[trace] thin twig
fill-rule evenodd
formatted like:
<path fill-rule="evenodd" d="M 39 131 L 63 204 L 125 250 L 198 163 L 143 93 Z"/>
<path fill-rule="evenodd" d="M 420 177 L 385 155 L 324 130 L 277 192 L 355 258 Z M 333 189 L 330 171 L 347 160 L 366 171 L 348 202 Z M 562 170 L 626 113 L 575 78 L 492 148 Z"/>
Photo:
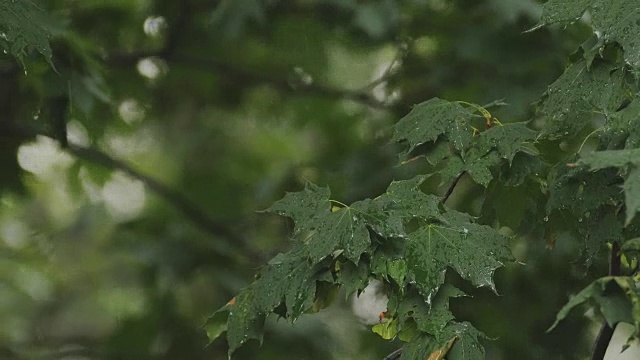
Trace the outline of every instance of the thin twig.
<path fill-rule="evenodd" d="M 615 330 L 605 320 L 602 325 L 595 342 L 591 358 L 593 360 L 600 360 L 604 359 L 605 354 Z M 609 276 L 616 276 L 620 275 L 621 271 L 620 248 L 618 242 L 613 242 L 610 253 Z"/>
<path fill-rule="evenodd" d="M 148 57 L 157 57 L 169 62 L 185 64 L 199 69 L 229 76 L 237 83 L 260 83 L 270 85 L 279 90 L 293 94 L 304 95 L 313 95 L 336 99 L 347 99 L 367 106 L 376 109 L 384 110 L 389 109 L 389 105 L 377 99 L 369 93 L 356 90 L 340 89 L 313 82 L 309 84 L 293 84 L 285 78 L 254 72 L 234 66 L 214 58 L 178 53 L 170 53 L 165 48 L 153 51 L 139 51 L 128 53 L 112 53 L 102 59 L 106 64 L 116 66 L 130 66 L 135 64 L 141 59 Z"/>
<path fill-rule="evenodd" d="M 391 353 L 384 358 L 384 360 L 397 360 L 401 358 L 403 350 L 404 349 L 400 348 Z"/>
<path fill-rule="evenodd" d="M 452 194 L 455 188 L 462 177 L 465 173 L 466 172 L 461 172 L 452 182 L 449 186 L 441 201 L 441 204 L 445 204 L 446 202 Z"/>
<path fill-rule="evenodd" d="M 374 80 L 370 83 L 361 88 L 358 92 L 368 92 L 372 90 L 377 86 L 389 80 L 395 73 L 395 65 L 405 56 L 407 52 L 406 48 L 408 47 L 403 43 L 399 45 L 395 55 L 381 76 Z"/>

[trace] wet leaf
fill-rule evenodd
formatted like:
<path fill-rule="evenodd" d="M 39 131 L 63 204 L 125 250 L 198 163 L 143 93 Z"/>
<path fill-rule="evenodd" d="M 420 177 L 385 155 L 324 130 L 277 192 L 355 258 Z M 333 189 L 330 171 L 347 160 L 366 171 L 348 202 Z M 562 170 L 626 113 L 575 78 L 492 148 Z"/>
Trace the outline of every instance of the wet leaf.
<path fill-rule="evenodd" d="M 567 25 L 574 23 L 588 10 L 591 20 L 591 25 L 595 34 L 606 42 L 616 42 L 622 45 L 625 50 L 625 58 L 627 62 L 636 68 L 640 67 L 640 31 L 640 13 L 637 0 L 577 0 L 573 1 L 559 0 L 550 0 L 543 5 L 542 16 L 537 27 L 556 23 Z"/>

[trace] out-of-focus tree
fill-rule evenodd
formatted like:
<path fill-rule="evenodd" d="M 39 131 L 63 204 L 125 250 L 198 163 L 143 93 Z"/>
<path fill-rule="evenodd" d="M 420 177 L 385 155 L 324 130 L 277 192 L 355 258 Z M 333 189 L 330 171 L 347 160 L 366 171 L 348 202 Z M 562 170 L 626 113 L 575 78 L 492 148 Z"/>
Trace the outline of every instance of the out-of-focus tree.
<path fill-rule="evenodd" d="M 0 143 L 0 358 L 220 359 L 226 357 L 226 343 L 217 341 L 210 345 L 202 328 L 205 319 L 251 281 L 256 269 L 289 245 L 290 223 L 255 210 L 265 209 L 286 191 L 300 190 L 307 181 L 330 185 L 334 197 L 348 202 L 379 195 L 393 179 L 403 178 L 407 169 L 396 167 L 396 146 L 388 144 L 391 126 L 415 104 L 435 96 L 484 104 L 502 98 L 511 105 L 494 111 L 503 122 L 530 118 L 531 105 L 562 72 L 567 58 L 589 31 L 579 23 L 565 30 L 550 28 L 523 34 L 538 21 L 540 6 L 532 0 L 384 0 L 366 1 L 344 0 L 144 0 L 122 1 L 90 0 L 1 0 L 0 11 Z M 493 340 L 486 343 L 490 359 L 576 359 L 583 355 L 574 349 L 587 349 L 594 333 L 578 315 L 561 324 L 562 331 L 545 333 L 566 298 L 586 283 L 584 270 L 571 265 L 577 251 L 570 242 L 560 242 L 552 252 L 542 240 L 513 243 L 519 258 L 528 264 L 505 268 L 497 274 L 497 288 L 504 296 L 496 300 L 488 290 L 465 289 L 475 297 L 473 308 L 463 298 L 451 301 L 459 317 L 471 319 Z M 302 317 L 295 327 L 271 318 L 263 347 L 251 342 L 235 354 L 240 359 L 379 359 L 397 347 L 377 341 L 377 336 L 356 322 L 343 296 L 317 317 Z M 450 202 L 479 216 L 477 187 L 464 181 Z M 604 264 L 598 263 L 588 271 L 602 271 Z"/>

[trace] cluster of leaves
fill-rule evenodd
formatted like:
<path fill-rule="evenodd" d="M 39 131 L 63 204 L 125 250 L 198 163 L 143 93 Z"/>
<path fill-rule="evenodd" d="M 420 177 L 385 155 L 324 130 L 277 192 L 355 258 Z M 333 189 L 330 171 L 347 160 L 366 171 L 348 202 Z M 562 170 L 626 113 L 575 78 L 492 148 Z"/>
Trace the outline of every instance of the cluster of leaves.
<path fill-rule="evenodd" d="M 583 240 L 586 263 L 598 255 L 607 243 L 619 243 L 630 267 L 637 263 L 640 199 L 640 108 L 638 96 L 640 16 L 635 0 L 584 0 L 568 2 L 552 0 L 544 5 L 540 26 L 555 24 L 570 25 L 588 11 L 594 34 L 572 58 L 572 63 L 544 94 L 538 106 L 541 122 L 500 123 L 483 106 L 434 98 L 417 106 L 396 125 L 393 140 L 407 146 L 403 156 L 425 158 L 431 167 L 424 174 L 392 183 L 381 196 L 346 205 L 330 198 L 330 190 L 310 184 L 301 192 L 288 194 L 266 211 L 294 219 L 296 240 L 290 251 L 274 258 L 260 272 L 256 280 L 210 318 L 205 327 L 212 341 L 226 331 L 230 355 L 249 339 L 261 339 L 265 318 L 272 313 L 293 321 L 304 313 L 318 311 L 328 305 L 340 286 L 349 294 L 362 290 L 372 278 L 383 280 L 390 301 L 382 322 L 373 329 L 386 339 L 397 337 L 406 342 L 403 358 L 483 358 L 482 333 L 467 322 L 457 321 L 449 309 L 449 300 L 465 294 L 444 277 L 449 267 L 474 286 L 494 288 L 493 271 L 512 259 L 506 235 L 496 229 L 506 225 L 522 236 L 531 225 L 543 227 L 550 244 L 560 237 L 572 237 Z M 0 3 L 0 42 L 5 50 L 20 60 L 33 49 L 50 61 L 52 56 L 39 8 L 28 0 L 6 1 Z M 640 335 L 639 295 L 634 277 L 602 277 L 572 299 L 557 317 L 562 320 L 571 308 L 592 300 L 610 324 L 623 321 L 636 325 L 636 336 Z M 446 207 L 444 197 L 426 194 L 420 186 L 432 176 L 444 184 L 455 183 L 465 174 L 486 190 L 481 218 Z M 252 1 L 234 2 L 226 1 L 219 14 L 237 5 L 245 9 L 242 22 L 262 19 L 253 12 Z M 506 205 L 495 200 L 510 192 L 526 193 L 529 201 Z M 97 80 L 76 93 L 92 93 L 98 99 L 101 93 Z M 70 74 L 70 84 L 88 82 L 78 74 Z M 556 149 L 570 149 L 572 156 L 558 158 Z M 371 22 L 360 21 L 372 35 L 381 31 L 365 26 Z"/>
<path fill-rule="evenodd" d="M 293 219 L 297 241 L 290 252 L 277 256 L 262 270 L 255 281 L 209 319 L 206 328 L 212 341 L 226 331 L 231 354 L 248 339 L 261 339 L 265 317 L 272 312 L 293 322 L 302 314 L 323 308 L 340 285 L 350 294 L 362 290 L 371 278 L 383 279 L 390 299 L 384 321 L 372 328 L 386 339 L 397 337 L 406 342 L 403 359 L 441 358 L 447 353 L 449 359 L 483 359 L 482 334 L 469 323 L 456 321 L 448 308 L 449 299 L 465 294 L 444 279 L 448 267 L 477 287 L 493 287 L 493 271 L 512 259 L 506 238 L 495 228 L 505 224 L 525 236 L 522 219 L 525 213 L 534 221 L 527 222 L 544 228 L 551 246 L 562 235 L 583 239 L 585 260 L 588 265 L 607 243 L 622 243 L 639 235 L 635 214 L 640 210 L 640 126 L 637 84 L 640 54 L 635 39 L 640 38 L 640 14 L 633 0 L 621 0 L 611 4 L 600 1 L 546 2 L 539 27 L 556 23 L 569 25 L 589 10 L 594 34 L 575 55 L 564 73 L 548 89 L 537 107 L 543 126 L 532 123 L 500 123 L 483 106 L 434 98 L 414 107 L 395 127 L 393 141 L 406 145 L 405 157 L 425 157 L 431 166 L 427 174 L 407 180 L 393 182 L 382 196 L 346 205 L 330 198 L 329 190 L 309 184 L 302 192 L 288 194 L 267 210 Z M 596 281 L 568 303 L 558 315 L 559 322 L 573 306 L 594 299 L 611 325 L 621 320 L 636 324 L 636 336 L 640 334 L 637 287 L 630 277 L 608 277 Z M 486 213 L 479 219 L 494 226 L 483 225 L 470 215 L 446 208 L 442 198 L 424 193 L 419 187 L 426 177 L 438 176 L 441 183 L 454 185 L 464 173 L 485 189 Z M 521 215 L 519 220 L 508 219 L 494 200 L 508 189 L 525 189 L 531 199 L 512 210 Z M 572 148 L 570 157 L 556 158 L 557 149 Z M 586 142 L 596 150 L 587 152 Z"/>

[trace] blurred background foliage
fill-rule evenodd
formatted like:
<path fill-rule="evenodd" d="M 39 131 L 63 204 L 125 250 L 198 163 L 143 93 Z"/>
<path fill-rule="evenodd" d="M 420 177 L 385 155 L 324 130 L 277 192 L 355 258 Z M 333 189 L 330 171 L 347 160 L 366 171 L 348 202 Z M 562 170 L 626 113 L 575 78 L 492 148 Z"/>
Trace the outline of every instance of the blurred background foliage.
<path fill-rule="evenodd" d="M 330 186 L 334 198 L 346 203 L 380 194 L 390 182 L 414 171 L 397 165 L 396 148 L 388 143 L 391 126 L 415 104 L 435 96 L 484 104 L 501 98 L 510 105 L 492 111 L 503 122 L 528 120 L 534 115 L 532 105 L 563 70 L 567 57 L 590 33 L 579 23 L 567 29 L 549 28 L 523 34 L 537 22 L 541 6 L 534 0 L 46 0 L 38 3 L 37 23 L 49 33 L 50 48 L 24 49 L 18 60 L 6 51 L 0 57 L 0 321 L 0 359 L 224 359 L 227 345 L 220 339 L 209 346 L 201 326 L 206 318 L 249 282 L 259 267 L 288 246 L 291 223 L 259 211 L 288 191 L 300 190 L 306 181 Z M 573 267 L 577 245 L 559 241 L 552 251 L 534 231 L 529 239 L 513 239 L 513 249 L 524 265 L 514 265 L 497 273 L 498 297 L 487 290 L 464 289 L 475 296 L 453 301 L 458 318 L 470 320 L 495 341 L 487 341 L 488 359 L 579 359 L 588 354 L 596 329 L 576 313 L 551 334 L 544 333 L 569 295 L 587 283 L 586 270 Z M 385 342 L 355 321 L 344 295 L 330 308 L 314 316 L 304 316 L 294 327 L 271 318 L 263 346 L 251 342 L 236 353 L 238 359 L 381 359 L 400 344 Z M 464 180 L 451 199 L 451 206 L 480 215 L 478 186 Z M 446 185 L 432 184 L 431 192 L 441 193 Z M 604 273 L 604 264 L 596 264 L 589 270 Z"/>

